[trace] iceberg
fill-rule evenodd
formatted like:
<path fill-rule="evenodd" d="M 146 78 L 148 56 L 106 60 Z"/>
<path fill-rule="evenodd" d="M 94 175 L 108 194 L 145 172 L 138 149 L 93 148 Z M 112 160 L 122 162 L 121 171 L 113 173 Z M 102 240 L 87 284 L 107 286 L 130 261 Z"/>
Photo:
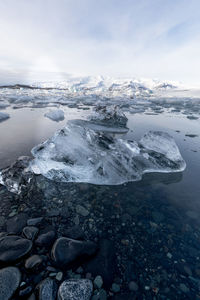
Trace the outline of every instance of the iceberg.
<path fill-rule="evenodd" d="M 50 110 L 49 112 L 45 113 L 45 115 L 44 116 L 52 120 L 57 122 L 62 121 L 63 121 L 65 117 L 64 116 L 64 111 L 59 109 L 57 110 Z"/>
<path fill-rule="evenodd" d="M 0 122 L 2 122 L 8 119 L 9 117 L 10 119 L 10 115 L 7 113 L 0 112 Z"/>
<path fill-rule="evenodd" d="M 34 157 L 30 164 L 30 169 L 33 173 L 42 175 L 51 180 L 61 182 L 81 182 L 105 185 L 116 185 L 131 181 L 136 181 L 141 179 L 144 173 L 157 172 L 162 172 L 166 173 L 183 171 L 186 165 L 174 140 L 168 133 L 157 131 L 151 131 L 145 134 L 139 142 L 123 139 L 114 134 L 104 131 L 96 131 L 88 126 L 83 126 L 84 123 L 81 124 L 70 122 L 64 128 L 57 132 L 50 139 L 32 149 L 32 154 Z"/>

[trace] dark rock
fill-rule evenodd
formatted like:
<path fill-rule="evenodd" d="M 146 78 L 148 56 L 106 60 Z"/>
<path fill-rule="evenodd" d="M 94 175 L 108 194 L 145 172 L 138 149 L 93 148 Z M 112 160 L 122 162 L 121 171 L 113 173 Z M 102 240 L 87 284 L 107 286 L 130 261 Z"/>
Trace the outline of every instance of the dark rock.
<path fill-rule="evenodd" d="M 3 262 L 14 262 L 23 257 L 31 250 L 32 246 L 32 242 L 29 240 L 16 236 L 5 236 L 7 237 L 2 237 L 0 240 L 0 261 Z"/>
<path fill-rule="evenodd" d="M 44 247 L 51 246 L 55 240 L 56 236 L 54 231 L 49 231 L 46 233 L 44 233 L 38 236 L 39 237 L 35 240 L 35 244 L 40 247 Z"/>
<path fill-rule="evenodd" d="M 58 293 L 58 300 L 76 300 L 80 299 L 83 300 L 87 300 L 91 299 L 93 288 L 92 282 L 90 280 L 86 279 L 70 279 L 72 280 L 67 280 L 62 283 L 59 288 Z"/>
<path fill-rule="evenodd" d="M 19 214 L 7 220 L 6 224 L 7 232 L 14 234 L 20 234 L 25 226 L 26 226 L 26 224 L 28 217 L 26 214 L 22 213 L 20 214 Z"/>
<path fill-rule="evenodd" d="M 43 217 L 39 217 L 37 218 L 28 219 L 27 221 L 27 225 L 30 226 L 35 226 L 41 223 L 43 219 Z"/>
<path fill-rule="evenodd" d="M 40 284 L 36 287 L 36 291 L 38 296 L 38 300 L 54 300 L 56 299 L 57 291 L 58 288 L 56 283 L 55 280 L 48 278 L 46 278 L 46 279 L 39 283 Z"/>
<path fill-rule="evenodd" d="M 61 267 L 69 264 L 78 258 L 82 257 L 83 256 L 90 256 L 94 254 L 96 252 L 97 248 L 96 244 L 90 241 L 79 241 L 67 238 L 62 237 L 62 238 L 57 239 L 52 248 L 51 255 L 52 255 L 52 259 Z"/>
<path fill-rule="evenodd" d="M 47 215 L 49 217 L 56 217 L 60 215 L 60 211 L 57 209 L 53 209 L 49 211 L 48 210 Z"/>
<path fill-rule="evenodd" d="M 32 291 L 32 287 L 31 286 L 27 286 L 26 288 L 20 290 L 19 292 L 19 296 L 22 297 L 26 297 L 26 296 L 30 295 L 30 294 Z"/>
<path fill-rule="evenodd" d="M 24 237 L 28 238 L 26 239 L 34 240 L 38 233 L 39 229 L 37 227 L 31 226 L 26 226 L 28 227 L 24 227 L 23 232 Z"/>
<path fill-rule="evenodd" d="M 113 242 L 109 240 L 104 239 L 100 241 L 100 247 L 95 257 L 90 260 L 89 262 L 85 263 L 84 268 L 85 272 L 93 273 L 91 274 L 94 276 L 100 275 L 103 279 L 104 286 L 108 289 L 110 288 L 114 280 L 114 277 L 116 273 L 116 265 L 117 265 L 115 253 L 115 248 Z"/>
<path fill-rule="evenodd" d="M 36 268 L 35 269 L 43 262 L 42 258 L 38 255 L 33 255 L 27 259 L 25 263 L 25 268 L 28 269 L 32 269 Z"/>
<path fill-rule="evenodd" d="M 65 236 L 72 239 L 78 240 L 80 240 L 78 239 L 83 240 L 85 236 L 83 230 L 78 226 L 72 226 L 74 227 L 65 230 L 63 234 Z"/>
<path fill-rule="evenodd" d="M 1 269 L 0 272 L 0 300 L 5 300 L 10 299 L 17 289 L 20 283 L 21 279 L 21 274 L 17 267 L 8 267 L 7 268 Z"/>
<path fill-rule="evenodd" d="M 34 294 L 32 293 L 28 299 L 26 300 L 36 300 L 36 298 Z"/>

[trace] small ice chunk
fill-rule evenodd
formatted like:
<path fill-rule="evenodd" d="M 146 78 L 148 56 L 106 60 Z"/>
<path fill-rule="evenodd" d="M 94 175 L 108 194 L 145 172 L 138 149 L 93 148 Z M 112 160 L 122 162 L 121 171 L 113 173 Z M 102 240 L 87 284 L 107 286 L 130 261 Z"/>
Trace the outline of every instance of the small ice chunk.
<path fill-rule="evenodd" d="M 9 117 L 10 119 L 10 115 L 7 113 L 0 112 L 0 122 L 2 122 L 8 119 Z"/>
<path fill-rule="evenodd" d="M 98 123 L 104 123 L 102 124 L 112 126 L 125 127 L 128 120 L 124 113 L 121 111 L 117 105 L 105 106 L 99 105 L 94 108 L 93 113 L 89 118 L 89 120 Z"/>
<path fill-rule="evenodd" d="M 49 112 L 45 113 L 45 115 L 43 116 L 47 117 L 52 120 L 57 122 L 62 121 L 63 121 L 65 117 L 64 116 L 64 111 L 59 109 L 57 110 L 50 110 Z"/>

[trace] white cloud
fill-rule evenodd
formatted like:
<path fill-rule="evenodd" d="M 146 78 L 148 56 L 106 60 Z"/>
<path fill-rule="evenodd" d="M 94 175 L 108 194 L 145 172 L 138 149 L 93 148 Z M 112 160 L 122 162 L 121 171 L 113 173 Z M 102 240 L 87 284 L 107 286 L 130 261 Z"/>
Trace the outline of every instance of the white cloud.
<path fill-rule="evenodd" d="M 147 77 L 155 77 L 163 79 L 182 80 L 188 82 L 196 82 L 200 80 L 199 64 L 200 36 L 200 0 L 143 0 L 139 1 L 133 0 L 100 0 L 42 0 L 8 0 L 0 2 L 0 69 L 17 71 L 21 69 L 27 72 L 33 71 L 52 71 L 83 74 L 127 75 Z"/>

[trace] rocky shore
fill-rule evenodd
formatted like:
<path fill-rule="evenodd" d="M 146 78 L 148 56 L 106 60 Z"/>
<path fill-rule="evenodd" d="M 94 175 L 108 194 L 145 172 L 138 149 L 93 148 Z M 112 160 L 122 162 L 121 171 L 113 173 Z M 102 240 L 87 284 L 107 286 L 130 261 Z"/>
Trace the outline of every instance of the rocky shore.
<path fill-rule="evenodd" d="M 53 182 L 41 176 L 35 176 L 28 188 L 19 195 L 8 192 L 5 187 L 0 186 L 0 286 L 0 300 L 11 299 L 47 300 L 84 299 L 100 300 L 109 299 L 200 299 L 200 264 L 199 260 L 200 242 L 200 232 L 197 220 L 197 216 L 194 211 L 182 211 L 168 202 L 164 188 L 159 190 L 155 184 L 151 185 L 152 180 L 156 181 L 155 176 L 150 181 L 127 184 L 116 187 L 69 183 L 59 183 Z M 164 184 L 180 180 L 180 174 L 169 175 L 164 174 L 158 177 Z"/>

